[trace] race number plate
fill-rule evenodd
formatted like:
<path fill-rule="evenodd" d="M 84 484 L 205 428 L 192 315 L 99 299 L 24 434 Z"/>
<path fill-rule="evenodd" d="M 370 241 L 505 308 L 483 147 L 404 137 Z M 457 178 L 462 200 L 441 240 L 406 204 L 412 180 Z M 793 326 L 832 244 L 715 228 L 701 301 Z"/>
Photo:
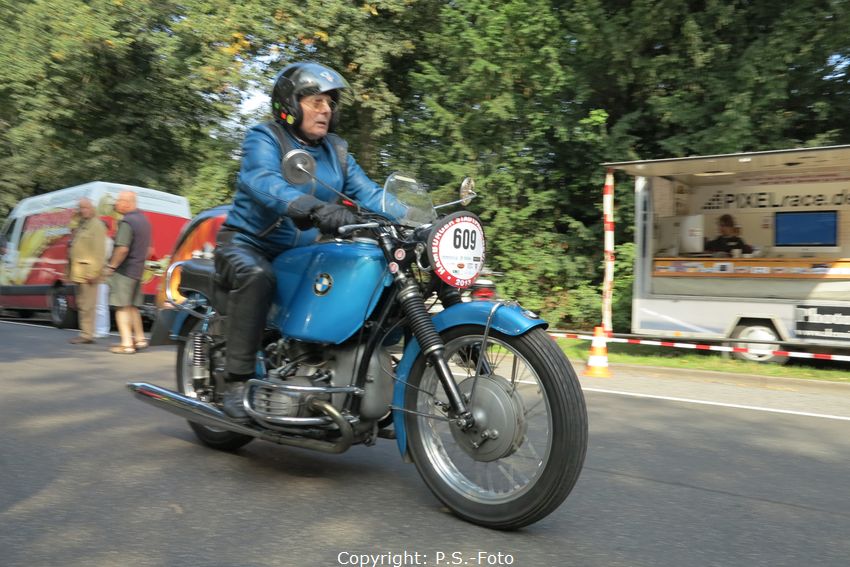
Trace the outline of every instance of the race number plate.
<path fill-rule="evenodd" d="M 436 223 L 430 235 L 429 258 L 437 276 L 446 283 L 454 287 L 463 288 L 470 287 L 483 269 L 485 257 L 485 239 L 480 220 L 476 215 L 465 211 L 460 211 L 447 216 Z"/>

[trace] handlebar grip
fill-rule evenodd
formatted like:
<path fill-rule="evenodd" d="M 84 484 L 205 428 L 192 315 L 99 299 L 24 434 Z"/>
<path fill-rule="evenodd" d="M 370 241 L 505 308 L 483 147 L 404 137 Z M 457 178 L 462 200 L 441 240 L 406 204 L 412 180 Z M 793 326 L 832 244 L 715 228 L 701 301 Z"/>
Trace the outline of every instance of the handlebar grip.
<path fill-rule="evenodd" d="M 368 222 L 359 224 L 345 225 L 338 228 L 338 233 L 343 236 L 353 231 L 368 228 L 377 228 L 381 226 L 379 222 Z"/>

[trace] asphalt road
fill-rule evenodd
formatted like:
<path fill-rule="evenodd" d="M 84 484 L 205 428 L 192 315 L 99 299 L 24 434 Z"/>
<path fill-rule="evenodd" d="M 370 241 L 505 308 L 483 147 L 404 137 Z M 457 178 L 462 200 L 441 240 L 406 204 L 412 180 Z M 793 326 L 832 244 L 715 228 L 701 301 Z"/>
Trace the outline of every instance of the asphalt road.
<path fill-rule="evenodd" d="M 614 366 L 612 379 L 582 378 L 590 416 L 590 447 L 582 476 L 568 500 L 551 516 L 521 531 L 502 533 L 473 526 L 450 515 L 429 492 L 412 466 L 402 462 L 391 440 L 333 456 L 255 441 L 233 455 L 200 447 L 183 420 L 132 399 L 124 384 L 141 379 L 172 388 L 174 350 L 162 346 L 129 357 L 107 353 L 107 342 L 80 346 L 66 344 L 73 332 L 0 321 L 0 566 L 169 566 L 504 565 L 537 566 L 847 566 L 850 551 L 850 387 L 709 373 L 682 373 Z"/>

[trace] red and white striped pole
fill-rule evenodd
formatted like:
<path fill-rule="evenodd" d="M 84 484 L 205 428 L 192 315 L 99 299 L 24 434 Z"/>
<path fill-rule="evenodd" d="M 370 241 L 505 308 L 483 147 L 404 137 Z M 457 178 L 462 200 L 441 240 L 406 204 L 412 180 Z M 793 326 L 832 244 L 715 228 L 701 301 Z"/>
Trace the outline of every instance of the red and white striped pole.
<path fill-rule="evenodd" d="M 614 185 L 613 170 L 609 168 L 606 174 L 605 184 L 603 190 L 604 249 L 604 272 L 602 302 L 602 325 L 606 333 L 612 333 L 612 303 L 615 254 L 614 245 L 614 193 Z"/>

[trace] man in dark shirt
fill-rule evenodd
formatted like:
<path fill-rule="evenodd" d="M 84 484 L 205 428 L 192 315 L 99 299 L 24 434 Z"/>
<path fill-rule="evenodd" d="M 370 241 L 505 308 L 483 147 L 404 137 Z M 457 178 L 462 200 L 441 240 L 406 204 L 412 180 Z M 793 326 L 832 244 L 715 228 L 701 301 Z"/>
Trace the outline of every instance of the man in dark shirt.
<path fill-rule="evenodd" d="M 744 254 L 752 253 L 753 249 L 750 245 L 746 244 L 740 236 L 733 217 L 729 214 L 724 214 L 718 220 L 718 227 L 721 234 L 716 238 L 708 242 L 705 247 L 705 251 L 724 253 L 730 256 L 733 256 L 733 250 L 739 249 Z"/>
<path fill-rule="evenodd" d="M 110 305 L 116 307 L 115 315 L 116 323 L 121 339 L 121 344 L 112 347 L 109 351 L 119 354 L 131 354 L 148 346 L 144 333 L 139 307 L 144 305 L 144 299 L 141 287 L 141 280 L 149 250 L 151 241 L 151 225 L 144 215 L 137 209 L 135 192 L 126 191 L 119 194 L 115 204 L 115 210 L 124 215 L 120 223 L 115 239 L 112 256 L 105 269 L 106 274 L 110 276 Z"/>

